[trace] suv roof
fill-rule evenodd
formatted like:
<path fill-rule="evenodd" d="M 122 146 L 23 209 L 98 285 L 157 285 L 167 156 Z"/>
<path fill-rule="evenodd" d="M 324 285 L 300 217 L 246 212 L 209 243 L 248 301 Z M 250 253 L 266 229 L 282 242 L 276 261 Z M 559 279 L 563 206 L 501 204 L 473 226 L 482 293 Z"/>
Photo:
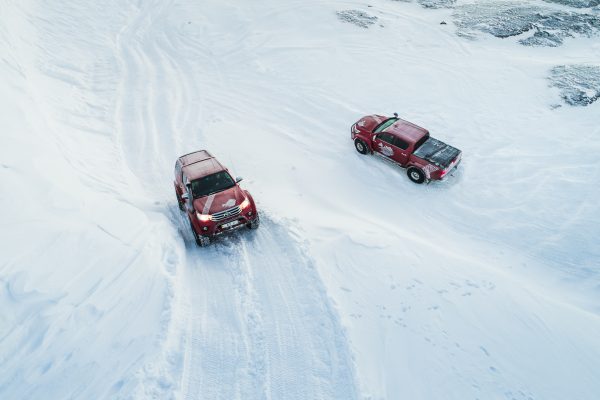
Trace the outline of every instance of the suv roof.
<path fill-rule="evenodd" d="M 202 150 L 196 152 L 190 153 L 180 157 L 179 159 L 182 165 L 182 169 L 185 174 L 190 180 L 194 180 L 227 169 L 206 150 Z"/>

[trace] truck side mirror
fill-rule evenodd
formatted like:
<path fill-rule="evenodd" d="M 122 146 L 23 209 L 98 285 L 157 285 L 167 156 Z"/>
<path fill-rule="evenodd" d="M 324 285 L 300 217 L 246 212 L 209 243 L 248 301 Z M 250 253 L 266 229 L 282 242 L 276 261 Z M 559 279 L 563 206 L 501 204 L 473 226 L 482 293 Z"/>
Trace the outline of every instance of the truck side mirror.
<path fill-rule="evenodd" d="M 243 178 L 239 176 L 235 178 L 236 183 L 237 183 L 241 182 L 243 179 Z"/>

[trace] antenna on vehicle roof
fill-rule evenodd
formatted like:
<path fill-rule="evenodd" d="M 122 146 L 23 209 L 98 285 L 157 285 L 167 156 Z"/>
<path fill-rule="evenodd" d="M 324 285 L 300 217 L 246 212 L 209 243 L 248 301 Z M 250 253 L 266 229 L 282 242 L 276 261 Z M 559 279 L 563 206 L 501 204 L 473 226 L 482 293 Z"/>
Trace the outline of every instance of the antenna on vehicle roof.
<path fill-rule="evenodd" d="M 398 118 L 398 114 L 399 113 L 395 112 L 393 114 L 395 118 Z"/>

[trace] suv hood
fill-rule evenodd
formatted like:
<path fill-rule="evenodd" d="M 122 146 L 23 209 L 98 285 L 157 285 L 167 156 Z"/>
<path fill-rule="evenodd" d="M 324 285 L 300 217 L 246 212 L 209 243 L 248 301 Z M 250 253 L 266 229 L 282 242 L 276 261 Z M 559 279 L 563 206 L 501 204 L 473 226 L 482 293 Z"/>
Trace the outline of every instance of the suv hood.
<path fill-rule="evenodd" d="M 245 198 L 245 195 L 242 190 L 238 185 L 236 185 L 226 190 L 196 199 L 192 202 L 196 211 L 202 214 L 212 214 L 229 209 L 243 202 Z"/>

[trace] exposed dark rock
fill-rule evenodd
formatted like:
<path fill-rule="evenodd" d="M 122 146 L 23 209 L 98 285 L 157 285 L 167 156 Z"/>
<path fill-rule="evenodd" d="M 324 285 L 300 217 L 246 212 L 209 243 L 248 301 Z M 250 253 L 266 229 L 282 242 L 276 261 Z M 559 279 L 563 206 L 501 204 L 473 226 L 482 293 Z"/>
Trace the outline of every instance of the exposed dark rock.
<path fill-rule="evenodd" d="M 456 0 L 417 0 L 417 3 L 426 8 L 449 8 L 453 7 L 456 3 Z M 406 3 L 413 2 L 413 0 L 392 0 L 395 1 L 402 2 Z"/>
<path fill-rule="evenodd" d="M 600 5 L 600 0 L 544 0 L 545 2 L 552 3 L 556 3 L 565 5 L 577 8 L 587 8 L 594 7 Z"/>
<path fill-rule="evenodd" d="M 455 5 L 456 1 L 457 0 L 418 0 L 419 4 L 426 8 L 449 8 Z"/>
<path fill-rule="evenodd" d="M 570 12 L 544 7 L 508 2 L 491 2 L 487 3 L 475 3 L 457 7 L 453 15 L 458 27 L 458 34 L 462 36 L 474 37 L 477 31 L 488 33 L 500 38 L 504 38 L 528 34 L 530 36 L 519 39 L 521 44 L 533 46 L 559 46 L 565 37 L 572 37 L 577 35 L 589 37 L 600 34 L 600 16 L 576 11 Z"/>
<path fill-rule="evenodd" d="M 362 11 L 358 10 L 346 10 L 342 11 L 339 11 L 336 13 L 339 19 L 345 22 L 351 23 L 358 26 L 363 28 L 367 28 L 371 25 L 375 24 L 378 19 L 376 16 L 372 16 Z"/>
<path fill-rule="evenodd" d="M 600 98 L 600 66 L 590 65 L 564 65 L 554 67 L 550 72 L 549 80 L 551 86 L 560 89 L 560 95 L 563 101 L 568 104 L 574 106 L 586 106 L 591 104 Z"/>
<path fill-rule="evenodd" d="M 560 46 L 563 42 L 561 38 L 554 34 L 550 33 L 546 31 L 537 31 L 534 35 L 528 38 L 519 40 L 521 44 L 529 46 L 540 46 L 555 47 Z"/>

